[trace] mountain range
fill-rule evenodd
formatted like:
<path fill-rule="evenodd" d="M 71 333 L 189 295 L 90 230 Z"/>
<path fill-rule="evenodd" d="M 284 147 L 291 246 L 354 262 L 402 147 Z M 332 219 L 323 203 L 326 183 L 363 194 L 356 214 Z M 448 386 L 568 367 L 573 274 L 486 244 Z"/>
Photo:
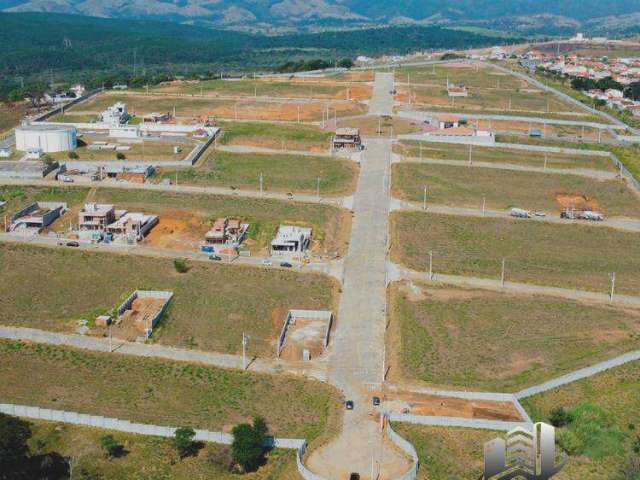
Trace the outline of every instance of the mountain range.
<path fill-rule="evenodd" d="M 591 34 L 632 30 L 637 27 L 640 14 L 640 0 L 562 0 L 551 3 L 546 0 L 459 0 L 449 3 L 438 0 L 185 0 L 0 0 L 0 11 L 13 12 L 50 12 L 112 18 L 153 19 L 248 31 L 260 31 L 270 33 L 283 33 L 304 30 L 321 30 L 396 25 L 437 25 L 474 27 L 521 34 L 536 34 L 571 33 L 582 29 Z"/>

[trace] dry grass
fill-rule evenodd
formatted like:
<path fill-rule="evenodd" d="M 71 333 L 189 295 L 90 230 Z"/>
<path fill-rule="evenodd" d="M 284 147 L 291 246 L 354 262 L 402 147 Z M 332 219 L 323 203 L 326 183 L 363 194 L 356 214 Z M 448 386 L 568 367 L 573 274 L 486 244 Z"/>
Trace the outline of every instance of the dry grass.
<path fill-rule="evenodd" d="M 506 259 L 506 280 L 511 281 L 589 290 L 608 293 L 610 284 L 609 273 L 616 272 L 616 292 L 637 295 L 640 284 L 640 252 L 637 248 L 637 234 L 605 228 L 576 225 L 562 225 L 540 222 L 525 222 L 513 219 L 468 218 L 419 212 L 396 212 L 391 215 L 391 254 L 393 260 L 413 269 L 425 271 L 428 266 L 428 254 L 431 249 L 434 255 L 434 272 L 500 279 L 502 258 Z"/>
<path fill-rule="evenodd" d="M 538 172 L 512 171 L 486 168 L 471 168 L 464 166 L 432 165 L 417 163 L 400 163 L 392 166 L 392 190 L 394 195 L 402 199 L 421 202 L 424 195 L 424 186 L 427 186 L 427 203 L 465 207 L 482 208 L 483 197 L 486 201 L 486 208 L 504 210 L 514 207 L 559 214 L 564 207 L 558 200 L 559 196 L 577 196 L 586 198 L 594 209 L 610 216 L 640 217 L 640 201 L 623 180 L 601 180 L 575 175 L 553 174 Z"/>
<path fill-rule="evenodd" d="M 192 261 L 190 270 L 183 275 L 175 271 L 172 259 L 143 257 L 134 255 L 86 252 L 8 244 L 1 244 L 0 250 L 2 282 L 0 288 L 2 303 L 0 318 L 2 324 L 71 332 L 75 330 L 77 320 L 84 318 L 93 321 L 98 314 L 113 310 L 135 289 L 174 291 L 174 296 L 167 313 L 154 333 L 154 341 L 168 345 L 205 350 L 237 353 L 241 351 L 241 339 L 243 331 L 251 336 L 250 354 L 270 357 L 274 356 L 276 338 L 288 308 L 303 308 L 336 310 L 338 291 L 337 284 L 328 277 L 317 274 L 304 274 L 283 270 L 272 270 Z"/>
<path fill-rule="evenodd" d="M 640 310 L 621 309 L 611 306 L 597 306 L 549 297 L 518 295 L 462 288 L 402 283 L 391 287 L 391 324 L 397 339 L 392 346 L 392 355 L 397 365 L 390 364 L 403 377 L 410 380 L 417 379 L 428 383 L 494 391 L 515 391 L 640 347 Z"/>
<path fill-rule="evenodd" d="M 338 393 L 327 385 L 284 375 L 272 376 L 160 360 L 83 351 L 55 346 L 19 343 L 2 340 L 0 344 L 0 397 L 6 402 L 101 415 L 145 423 L 174 426 L 185 425 L 216 431 L 229 431 L 233 425 L 248 420 L 257 415 L 265 418 L 273 434 L 282 437 L 315 439 L 334 423 L 340 412 Z"/>

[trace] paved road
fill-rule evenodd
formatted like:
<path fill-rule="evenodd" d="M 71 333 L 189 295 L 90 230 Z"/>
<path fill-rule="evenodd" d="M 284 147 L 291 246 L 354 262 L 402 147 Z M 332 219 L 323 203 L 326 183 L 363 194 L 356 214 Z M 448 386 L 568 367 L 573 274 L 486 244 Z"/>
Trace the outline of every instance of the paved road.
<path fill-rule="evenodd" d="M 218 195 L 254 198 L 261 198 L 275 200 L 293 201 L 307 203 L 317 203 L 340 206 L 344 208 L 351 209 L 353 197 L 319 197 L 315 195 L 301 194 L 294 194 L 290 196 L 286 193 L 274 192 L 263 192 L 251 190 L 233 190 L 223 187 L 205 187 L 182 185 L 170 185 L 147 183 L 143 184 L 119 181 L 105 181 L 98 183 L 78 183 L 73 185 L 80 187 L 86 186 L 102 188 L 109 188 L 131 190 L 145 190 L 165 192 Z M 0 185 L 24 185 L 60 187 L 68 184 L 53 180 L 28 180 L 0 178 Z"/>
<path fill-rule="evenodd" d="M 355 402 L 355 410 L 345 412 L 341 434 L 330 443 L 312 452 L 307 461 L 307 468 L 325 478 L 338 480 L 347 478 L 351 472 L 359 472 L 362 479 L 371 479 L 379 470 L 383 479 L 398 478 L 411 468 L 410 460 L 391 443 L 387 436 L 380 433 L 378 416 L 380 411 L 371 405 L 372 392 L 381 387 L 384 364 L 386 309 L 386 263 L 388 239 L 389 181 L 391 142 L 387 139 L 369 139 L 362 163 L 358 187 L 354 200 L 354 218 L 349 251 L 345 260 L 343 288 L 337 327 L 329 355 L 328 381 L 340 389 L 346 398 Z M 387 112 L 393 103 L 392 94 L 393 75 L 377 73 L 371 109 L 379 115 Z"/>
<path fill-rule="evenodd" d="M 414 157 L 404 157 L 404 161 L 408 162 L 429 164 L 436 165 L 442 165 L 471 168 L 483 168 L 501 170 L 529 172 L 580 176 L 602 180 L 610 180 L 618 178 L 617 174 L 609 171 L 583 168 L 553 168 L 541 166 L 521 165 L 498 162 L 492 162 L 472 161 L 470 165 L 468 161 L 460 160 L 439 159 L 423 157 L 422 159 Z"/>
<path fill-rule="evenodd" d="M 411 280 L 440 283 L 458 286 L 463 286 L 516 293 L 552 296 L 591 303 L 612 304 L 609 294 L 590 291 L 576 290 L 558 287 L 545 286 L 507 281 L 502 285 L 499 279 L 464 276 L 434 273 L 433 279 L 429 280 L 428 273 L 415 271 L 389 261 L 388 267 L 389 277 L 392 281 Z M 635 307 L 640 307 L 640 296 L 633 296 L 616 294 L 613 303 Z"/>
<path fill-rule="evenodd" d="M 114 339 L 112 345 L 114 353 L 143 357 L 149 357 L 165 359 L 174 361 L 193 362 L 223 368 L 242 369 L 242 356 L 195 350 L 189 350 L 154 344 L 141 344 Z M 92 351 L 109 352 L 109 342 L 107 338 L 59 333 L 35 329 L 18 327 L 0 326 L 0 338 L 14 340 L 19 340 L 45 344 L 68 346 Z M 249 365 L 248 370 L 263 373 L 286 373 L 302 375 L 324 381 L 326 380 L 326 366 L 322 361 L 302 362 L 293 362 L 276 359 L 267 359 L 257 358 Z"/>
<path fill-rule="evenodd" d="M 394 99 L 393 95 L 390 93 L 394 88 L 394 73 L 376 73 L 376 76 L 372 96 L 369 105 L 369 115 L 393 115 Z"/>
<path fill-rule="evenodd" d="M 511 217 L 509 210 L 497 210 L 485 209 L 484 214 L 481 208 L 461 207 L 433 204 L 427 202 L 427 207 L 426 212 L 431 213 L 471 217 L 494 218 L 501 218 L 510 219 L 514 221 L 529 222 L 538 222 L 559 224 L 566 225 L 579 225 L 598 228 L 610 228 L 633 232 L 640 232 L 640 219 L 636 219 L 621 217 L 610 217 L 598 222 L 592 221 L 563 219 L 558 216 L 548 215 L 544 217 L 533 216 L 527 219 L 517 218 Z M 405 210 L 416 211 L 425 211 L 422 203 L 401 200 L 393 198 L 391 205 L 391 211 Z"/>
<path fill-rule="evenodd" d="M 209 258 L 209 254 L 195 251 L 172 250 L 156 248 L 141 244 L 132 246 L 113 243 L 109 244 L 101 243 L 79 242 L 80 246 L 74 248 L 80 250 L 106 252 L 120 254 L 129 254 L 161 258 L 187 258 L 197 261 L 213 263 Z M 286 260 L 293 265 L 293 271 L 307 272 L 312 271 L 329 275 L 342 282 L 343 268 L 343 259 L 337 259 L 325 262 L 317 261 L 306 264 L 297 261 Z M 62 243 L 67 241 L 61 238 L 39 235 L 26 236 L 10 233 L 0 233 L 0 242 L 19 243 L 26 243 L 50 248 L 71 249 Z M 215 262 L 215 264 L 250 266 L 274 269 L 284 269 L 278 265 L 281 260 L 255 256 L 230 258 L 222 255 L 222 260 Z M 264 265 L 265 260 L 270 260 L 273 265 Z"/>

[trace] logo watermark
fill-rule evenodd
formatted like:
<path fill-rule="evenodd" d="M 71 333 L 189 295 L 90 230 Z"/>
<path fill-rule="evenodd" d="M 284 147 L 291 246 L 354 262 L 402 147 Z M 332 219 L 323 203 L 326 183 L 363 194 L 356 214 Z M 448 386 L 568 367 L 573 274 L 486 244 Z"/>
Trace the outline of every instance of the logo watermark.
<path fill-rule="evenodd" d="M 536 423 L 531 431 L 518 427 L 508 432 L 505 438 L 497 438 L 484 444 L 484 471 L 483 480 L 506 480 L 518 478 L 529 480 L 547 480 L 559 472 L 564 466 L 566 462 L 566 455 L 562 454 L 560 461 L 556 463 L 555 430 L 553 426 L 543 423 Z"/>

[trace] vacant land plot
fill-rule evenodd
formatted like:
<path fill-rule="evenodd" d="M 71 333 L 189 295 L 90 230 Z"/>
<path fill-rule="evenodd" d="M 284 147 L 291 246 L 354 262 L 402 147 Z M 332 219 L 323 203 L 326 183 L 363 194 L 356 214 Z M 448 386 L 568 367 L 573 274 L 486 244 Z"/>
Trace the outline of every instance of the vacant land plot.
<path fill-rule="evenodd" d="M 392 118 L 387 117 L 383 118 L 375 116 L 368 116 L 355 119 L 338 120 L 338 127 L 343 127 L 358 128 L 362 136 L 383 136 L 388 137 L 403 134 L 417 133 L 423 131 L 420 122 L 401 119 L 396 117 Z"/>
<path fill-rule="evenodd" d="M 640 267 L 640 252 L 637 247 L 637 234 L 605 228 L 597 228 L 579 225 L 561 225 L 539 222 L 534 223 L 508 219 L 468 218 L 419 212 L 396 212 L 391 215 L 392 229 L 392 259 L 410 268 L 425 271 L 428 266 L 429 251 L 433 251 L 434 272 L 500 279 L 502 259 L 506 262 L 506 281 L 523 282 L 608 292 L 610 284 L 609 273 L 616 272 L 616 291 L 636 295 L 640 286 L 640 278 L 637 273 Z"/>
<path fill-rule="evenodd" d="M 585 209 L 600 211 L 610 216 L 640 217 L 640 201 L 623 180 L 601 180 L 575 175 L 553 174 L 538 172 L 513 171 L 484 168 L 471 168 L 464 166 L 432 165 L 408 162 L 392 165 L 392 192 L 400 198 L 413 201 L 422 201 L 424 196 L 424 187 L 427 186 L 427 203 L 481 208 L 484 200 L 488 209 L 506 209 L 514 207 L 558 213 L 566 208 Z"/>
<path fill-rule="evenodd" d="M 95 114 L 101 112 L 108 106 L 118 101 L 126 102 L 131 113 L 140 116 L 154 112 L 175 112 L 176 118 L 184 120 L 212 116 L 229 119 L 244 120 L 313 121 L 321 121 L 323 114 L 327 107 L 327 103 L 320 101 L 295 101 L 289 102 L 267 101 L 256 99 L 229 100 L 201 97 L 186 97 L 133 94 L 103 94 L 72 108 L 71 112 L 80 112 L 84 114 Z M 343 101 L 339 102 L 329 102 L 329 107 L 333 117 L 334 112 L 338 117 L 362 114 L 367 110 L 365 106 L 357 102 Z"/>
<path fill-rule="evenodd" d="M 541 124 L 529 122 L 496 120 L 486 119 L 475 119 L 471 122 L 479 129 L 493 131 L 497 134 L 513 134 L 517 133 L 527 136 L 531 130 L 539 130 L 544 136 L 556 141 L 563 139 L 577 141 L 593 142 L 613 140 L 614 137 L 609 130 L 605 130 L 589 127 L 585 127 L 570 125 Z"/>
<path fill-rule="evenodd" d="M 141 480 L 203 480 L 211 478 L 226 480 L 236 479 L 238 475 L 229 472 L 230 447 L 222 445 L 206 443 L 195 455 L 180 458 L 170 439 L 138 435 L 50 422 L 29 421 L 33 436 L 29 442 L 32 454 L 37 455 L 45 453 L 56 452 L 65 457 L 73 457 L 79 459 L 73 470 L 91 478 L 107 478 L 111 480 L 129 480 L 133 478 Z M 266 464 L 256 472 L 244 477 L 251 480 L 283 479 L 288 480 L 298 480 L 294 450 L 278 450 L 269 451 Z M 107 458 L 101 444 L 101 437 L 106 434 L 111 434 L 126 450 L 125 454 L 116 458 Z"/>
<path fill-rule="evenodd" d="M 634 362 L 599 374 L 590 378 L 576 382 L 524 400 L 523 404 L 534 420 L 549 422 L 551 411 L 560 407 L 567 409 L 586 408 L 600 413 L 591 419 L 600 423 L 600 428 L 594 428 L 580 420 L 578 425 L 570 425 L 556 433 L 559 437 L 566 435 L 565 430 L 574 430 L 582 426 L 585 432 L 589 431 L 593 434 L 582 439 L 583 452 L 571 454 L 568 467 L 556 477 L 568 480 L 593 480 L 607 478 L 628 478 L 621 473 L 623 468 L 629 465 L 630 459 L 637 455 L 633 450 L 637 442 L 640 420 L 638 416 L 640 409 L 640 362 Z"/>
<path fill-rule="evenodd" d="M 329 386 L 284 375 L 278 376 L 260 375 L 189 364 L 76 350 L 53 346 L 0 341 L 0 395 L 4 402 L 34 405 L 121 418 L 139 422 L 166 425 L 186 425 L 211 430 L 227 430 L 236 423 L 251 419 L 255 414 L 264 417 L 275 435 L 296 438 L 316 438 L 332 425 L 339 407 L 337 393 Z"/>
<path fill-rule="evenodd" d="M 283 125 L 266 123 L 246 122 L 220 122 L 222 133 L 218 143 L 225 145 L 243 145 L 275 149 L 320 152 L 327 152 L 329 148 L 329 142 L 334 133 L 313 126 L 303 125 Z"/>
<path fill-rule="evenodd" d="M 470 153 L 472 162 L 502 163 L 543 168 L 545 164 L 550 168 L 561 168 L 565 169 L 576 168 L 594 169 L 612 171 L 616 170 L 611 160 L 606 157 L 600 157 L 554 153 L 535 152 L 511 149 L 502 147 L 490 147 L 458 145 L 454 144 L 410 141 L 402 141 L 394 145 L 394 151 L 406 157 L 441 160 L 448 160 L 469 161 Z M 518 143 L 515 139 L 514 143 Z"/>
<path fill-rule="evenodd" d="M 168 345 L 234 353 L 241 351 L 242 331 L 251 336 L 250 354 L 273 357 L 275 350 L 275 339 L 289 308 L 301 308 L 335 310 L 337 303 L 337 285 L 328 277 L 317 274 L 301 274 L 297 272 L 194 262 L 187 273 L 177 274 L 171 259 L 103 253 L 90 253 L 13 244 L 0 244 L 1 269 L 3 281 L 0 287 L 2 299 L 0 324 L 73 332 L 79 319 L 94 320 L 96 316 L 117 307 L 135 289 L 174 291 L 174 296 L 167 313 L 154 335 L 154 341 Z"/>
<path fill-rule="evenodd" d="M 176 93 L 190 95 L 239 96 L 290 98 L 307 98 L 339 100 L 365 99 L 371 97 L 371 87 L 364 85 L 339 84 L 336 80 L 320 78 L 318 79 L 305 79 L 305 81 L 288 81 L 268 79 L 244 80 L 219 80 L 195 81 L 178 81 L 162 84 L 152 89 L 151 92 L 170 93 Z"/>
<path fill-rule="evenodd" d="M 496 137 L 496 142 L 505 143 L 511 143 L 532 145 L 547 146 L 562 148 L 569 148 L 587 150 L 591 150 L 608 151 L 610 147 L 606 144 L 593 143 L 550 137 L 534 137 L 514 135 L 506 135 L 498 134 Z"/>
<path fill-rule="evenodd" d="M 402 283 L 391 287 L 391 334 L 392 368 L 404 379 L 413 380 L 417 379 L 428 383 L 494 391 L 515 391 L 640 347 L 640 310 L 619 309 L 612 306 L 595 306 L 550 297 L 518 295 L 463 288 Z"/>
<path fill-rule="evenodd" d="M 0 195 L 10 200 L 3 210 L 8 216 L 34 201 L 62 201 L 68 204 L 69 210 L 62 218 L 53 224 L 52 229 L 65 232 L 70 222 L 77 224 L 78 212 L 84 202 L 111 203 L 130 211 L 141 211 L 158 215 L 161 221 L 146 240 L 153 245 L 164 246 L 162 239 L 157 243 L 154 231 L 160 231 L 166 227 L 165 236 L 178 232 L 181 242 L 190 241 L 198 244 L 217 217 L 235 217 L 251 224 L 245 244 L 255 254 L 266 254 L 271 241 L 280 223 L 313 227 L 311 251 L 312 256 L 333 258 L 346 254 L 350 232 L 351 216 L 347 210 L 327 205 L 218 195 L 190 194 L 102 188 L 98 189 L 76 188 L 8 187 L 0 187 Z"/>
<path fill-rule="evenodd" d="M 396 69 L 395 82 L 434 87 L 437 86 L 446 88 L 447 82 L 458 85 L 463 84 L 469 87 L 482 88 L 498 88 L 514 90 L 528 88 L 529 84 L 511 75 L 507 75 L 478 63 L 461 63 L 457 64 L 404 67 Z"/>
<path fill-rule="evenodd" d="M 184 160 L 186 157 L 196 146 L 194 142 L 189 142 L 184 139 L 145 140 L 142 138 L 129 141 L 123 140 L 117 140 L 104 136 L 89 136 L 85 135 L 82 139 L 78 141 L 78 147 L 75 152 L 79 158 L 73 160 L 99 161 L 110 160 L 127 160 L 144 161 L 171 160 L 175 161 Z M 99 141 L 123 147 L 129 147 L 127 151 L 106 150 L 92 150 L 87 147 Z M 49 154 L 53 159 L 65 161 L 69 159 L 68 152 L 58 152 Z M 120 153 L 124 155 L 125 159 L 120 159 L 116 156 Z M 179 147 L 180 151 L 175 153 L 174 147 Z"/>
<path fill-rule="evenodd" d="M 418 454 L 420 464 L 417 479 L 422 480 L 476 479 L 482 477 L 483 469 L 483 447 L 484 443 L 502 436 L 500 432 L 472 429 L 433 427 L 421 426 L 402 423 L 394 423 L 393 429 L 414 446 Z"/>
<path fill-rule="evenodd" d="M 8 131 L 19 124 L 22 118 L 27 114 L 28 106 L 26 102 L 7 104 L 9 103 L 0 103 L 0 135 L 4 132 Z"/>
<path fill-rule="evenodd" d="M 324 157 L 316 157 L 270 154 L 242 154 L 222 152 L 214 152 L 204 162 L 196 167 L 186 169 L 162 170 L 157 178 L 178 178 L 179 184 L 215 185 L 254 190 L 260 189 L 260 177 L 262 176 L 262 188 L 266 191 L 277 191 L 315 193 L 319 187 L 319 195 L 343 195 L 352 193 L 355 188 L 358 167 L 354 162 Z"/>

